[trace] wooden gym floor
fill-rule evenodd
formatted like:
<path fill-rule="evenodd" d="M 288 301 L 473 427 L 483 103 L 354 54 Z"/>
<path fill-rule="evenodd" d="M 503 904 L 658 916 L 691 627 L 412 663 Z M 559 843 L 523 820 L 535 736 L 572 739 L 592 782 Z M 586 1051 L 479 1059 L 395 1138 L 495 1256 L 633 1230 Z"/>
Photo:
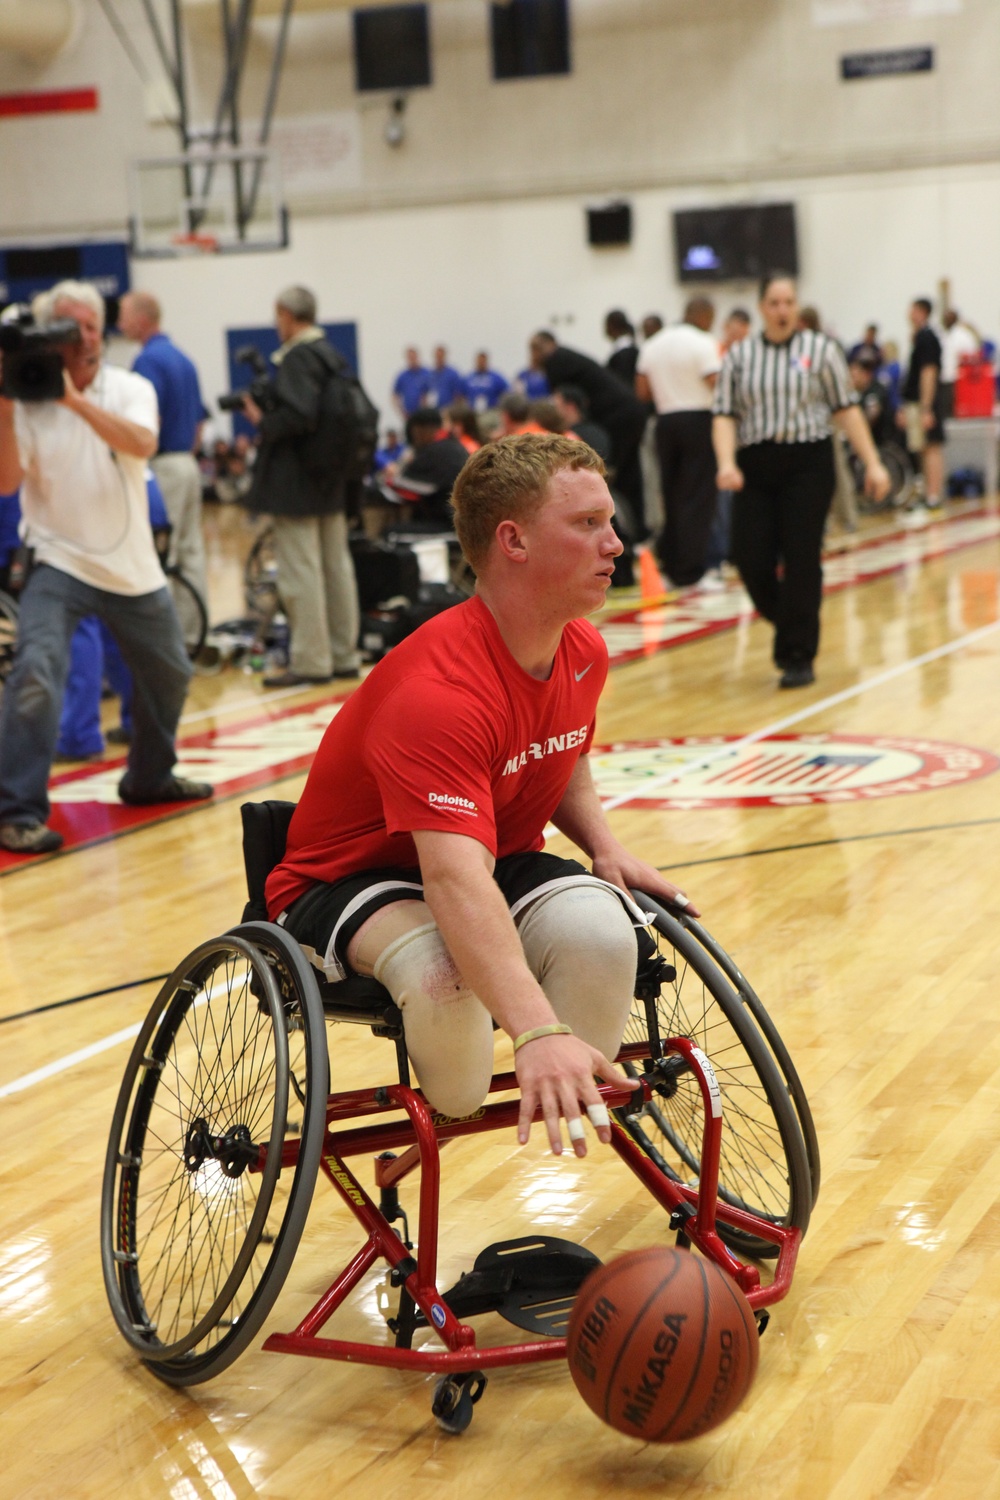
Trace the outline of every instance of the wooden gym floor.
<path fill-rule="evenodd" d="M 614 826 L 635 850 L 677 875 L 766 1002 L 803 1077 L 818 1126 L 825 1176 L 792 1290 L 762 1340 L 759 1378 L 743 1409 L 718 1431 L 678 1448 L 642 1447 L 605 1428 L 585 1409 L 561 1365 L 497 1371 L 466 1435 L 446 1437 L 430 1417 L 430 1378 L 249 1351 L 217 1380 L 183 1393 L 158 1384 L 122 1343 L 105 1304 L 98 1249 L 98 1202 L 107 1131 L 133 1028 L 156 990 L 134 982 L 169 970 L 192 946 L 235 923 L 243 901 L 237 798 L 41 863 L 24 862 L 1 880 L 2 1139 L 0 1497 L 313 1500 L 374 1494 L 392 1500 L 490 1500 L 515 1496 L 810 1497 L 986 1497 L 1000 1494 L 1000 1043 L 996 1001 L 1000 919 L 1000 780 L 990 756 L 1000 754 L 1000 556 L 995 539 L 903 563 L 826 599 L 818 683 L 804 693 L 777 694 L 766 625 L 752 621 L 616 667 L 603 700 L 598 738 L 628 747 L 606 765 Z M 536 1133 L 526 1150 L 504 1133 L 453 1143 L 443 1156 L 442 1285 L 490 1241 L 536 1230 L 583 1242 L 603 1258 L 665 1238 L 662 1220 L 611 1154 L 553 1160 Z M 356 1244 L 350 1224 L 321 1179 L 301 1249 L 267 1329 L 290 1329 Z M 259 679 L 232 669 L 194 682 L 188 726 L 223 725 L 259 702 Z M 210 518 L 215 619 L 239 612 L 238 566 L 249 540 L 238 516 L 226 510 Z M 329 1034 L 334 1082 L 348 1088 L 389 1075 L 392 1050 L 360 1028 L 337 1026 Z M 742 737 L 738 770 L 693 765 L 691 749 L 635 749 L 635 742 Z M 349 1338 L 380 1327 L 374 1276 L 338 1325 Z M 19 1011 L 100 990 L 100 997 L 10 1022 Z M 294 798 L 300 775 L 268 794 Z M 774 770 L 791 745 L 792 774 Z"/>

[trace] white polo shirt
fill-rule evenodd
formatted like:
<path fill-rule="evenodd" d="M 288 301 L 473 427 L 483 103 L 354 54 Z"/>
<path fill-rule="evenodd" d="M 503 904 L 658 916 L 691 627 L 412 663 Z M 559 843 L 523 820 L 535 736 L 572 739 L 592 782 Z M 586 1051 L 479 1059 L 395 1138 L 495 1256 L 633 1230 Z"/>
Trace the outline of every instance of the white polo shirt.
<path fill-rule="evenodd" d="M 163 588 L 165 580 L 154 545 L 149 520 L 144 459 L 114 453 L 85 420 L 58 401 L 15 404 L 15 427 L 24 477 L 19 495 L 26 534 L 37 560 L 109 593 L 139 596 Z M 86 392 L 88 400 L 157 434 L 160 424 L 155 388 L 143 376 L 104 363 Z"/>
<path fill-rule="evenodd" d="M 712 392 L 704 378 L 717 373 L 722 366 L 718 343 L 711 335 L 686 322 L 665 329 L 654 335 L 641 347 L 636 370 L 647 377 L 657 413 L 662 415 L 677 412 L 711 410 Z"/>

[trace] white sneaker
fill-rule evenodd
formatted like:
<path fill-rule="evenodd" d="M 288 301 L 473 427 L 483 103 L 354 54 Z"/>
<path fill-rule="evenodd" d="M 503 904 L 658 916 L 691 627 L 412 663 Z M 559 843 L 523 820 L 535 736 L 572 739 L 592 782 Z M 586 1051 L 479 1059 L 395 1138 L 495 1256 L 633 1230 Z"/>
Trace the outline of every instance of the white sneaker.
<path fill-rule="evenodd" d="M 727 585 L 720 569 L 711 569 L 705 573 L 695 586 L 697 591 L 705 593 L 717 593 L 726 591 Z"/>
<path fill-rule="evenodd" d="M 928 525 L 931 519 L 930 513 L 922 500 L 908 506 L 899 518 L 902 525 L 909 528 L 919 528 Z"/>

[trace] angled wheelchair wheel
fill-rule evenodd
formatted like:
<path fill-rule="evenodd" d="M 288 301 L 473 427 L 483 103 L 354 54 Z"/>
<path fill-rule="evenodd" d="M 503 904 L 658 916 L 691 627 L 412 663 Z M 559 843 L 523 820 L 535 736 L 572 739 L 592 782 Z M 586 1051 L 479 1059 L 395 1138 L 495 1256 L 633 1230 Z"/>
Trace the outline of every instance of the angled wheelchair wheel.
<path fill-rule="evenodd" d="M 182 574 L 176 566 L 171 566 L 166 569 L 169 584 L 184 636 L 188 656 L 193 661 L 199 657 L 205 645 L 209 626 L 207 610 L 204 600 L 194 584 Z"/>
<path fill-rule="evenodd" d="M 704 945 L 679 921 L 646 895 L 636 895 L 645 911 L 655 913 L 649 929 L 661 959 L 668 967 L 659 985 L 642 986 L 623 1040 L 648 1042 L 654 1060 L 670 1036 L 687 1036 L 703 1049 L 713 1064 L 723 1094 L 723 1132 L 719 1178 L 719 1200 L 779 1224 L 807 1229 L 813 1200 L 808 1152 L 790 1089 L 744 995 L 739 994 Z M 699 1176 L 703 1118 L 700 1090 L 692 1074 L 677 1076 L 670 1098 L 656 1096 L 640 1113 L 616 1112 L 621 1124 L 656 1165 L 674 1180 L 696 1185 Z M 737 1252 L 760 1258 L 775 1256 L 776 1248 L 758 1236 L 720 1224 L 719 1233 Z"/>
<path fill-rule="evenodd" d="M 277 578 L 278 571 L 273 527 L 267 526 L 256 538 L 245 563 L 244 572 L 244 591 L 246 606 L 250 614 L 266 623 L 283 608 L 279 593 Z"/>
<path fill-rule="evenodd" d="M 284 1282 L 308 1213 L 324 1136 L 328 1073 L 325 1028 L 318 993 L 297 947 L 280 929 L 252 924 L 201 946 L 178 966 L 159 994 L 133 1048 L 116 1107 L 105 1167 L 102 1209 L 102 1257 L 107 1293 L 119 1330 L 159 1377 L 176 1386 L 194 1383 L 221 1373 L 253 1339 Z M 283 1147 L 300 1135 L 297 1164 L 282 1170 Z"/>
<path fill-rule="evenodd" d="M 756 1023 L 784 1080 L 794 1107 L 805 1147 L 809 1167 L 811 1202 L 814 1207 L 819 1194 L 821 1178 L 821 1165 L 818 1140 L 812 1113 L 801 1080 L 776 1026 L 755 991 L 734 961 L 697 920 L 683 915 L 679 920 L 682 926 L 693 935 L 719 967 Z"/>

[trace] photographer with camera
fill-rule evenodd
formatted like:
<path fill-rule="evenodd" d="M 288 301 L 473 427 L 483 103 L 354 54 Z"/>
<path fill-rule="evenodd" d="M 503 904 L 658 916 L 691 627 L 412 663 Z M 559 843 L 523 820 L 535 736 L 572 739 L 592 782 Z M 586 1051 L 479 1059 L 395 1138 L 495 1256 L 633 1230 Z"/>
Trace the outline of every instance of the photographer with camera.
<path fill-rule="evenodd" d="M 7 325 L 0 340 L 4 364 L 0 376 L 0 494 L 18 489 L 34 563 L 21 596 L 17 654 L 0 703 L 0 847 L 22 854 L 42 854 L 60 847 L 63 836 L 45 826 L 50 810 L 47 787 L 69 661 L 70 641 L 78 621 L 93 614 L 108 623 L 135 682 L 134 735 L 118 796 L 129 805 L 196 801 L 212 796 L 211 786 L 174 777 L 174 738 L 191 672 L 174 606 L 156 553 L 148 517 L 143 468 L 156 449 L 159 424 L 155 392 L 148 380 L 102 362 L 104 302 L 92 286 L 65 280 L 35 302 L 37 324 Z"/>
<path fill-rule="evenodd" d="M 316 324 L 316 299 L 306 288 L 293 286 L 278 295 L 274 319 L 282 345 L 271 358 L 277 370 L 270 384 L 258 377 L 239 401 L 245 415 L 260 428 L 260 448 L 246 505 L 251 512 L 269 514 L 273 523 L 278 587 L 290 624 L 290 659 L 288 669 L 263 677 L 265 688 L 287 687 L 359 676 L 358 636 L 360 622 L 356 581 L 349 547 L 346 511 L 348 488 L 357 478 L 349 457 L 340 452 L 329 398 L 334 383 L 353 386 L 345 363 Z"/>

